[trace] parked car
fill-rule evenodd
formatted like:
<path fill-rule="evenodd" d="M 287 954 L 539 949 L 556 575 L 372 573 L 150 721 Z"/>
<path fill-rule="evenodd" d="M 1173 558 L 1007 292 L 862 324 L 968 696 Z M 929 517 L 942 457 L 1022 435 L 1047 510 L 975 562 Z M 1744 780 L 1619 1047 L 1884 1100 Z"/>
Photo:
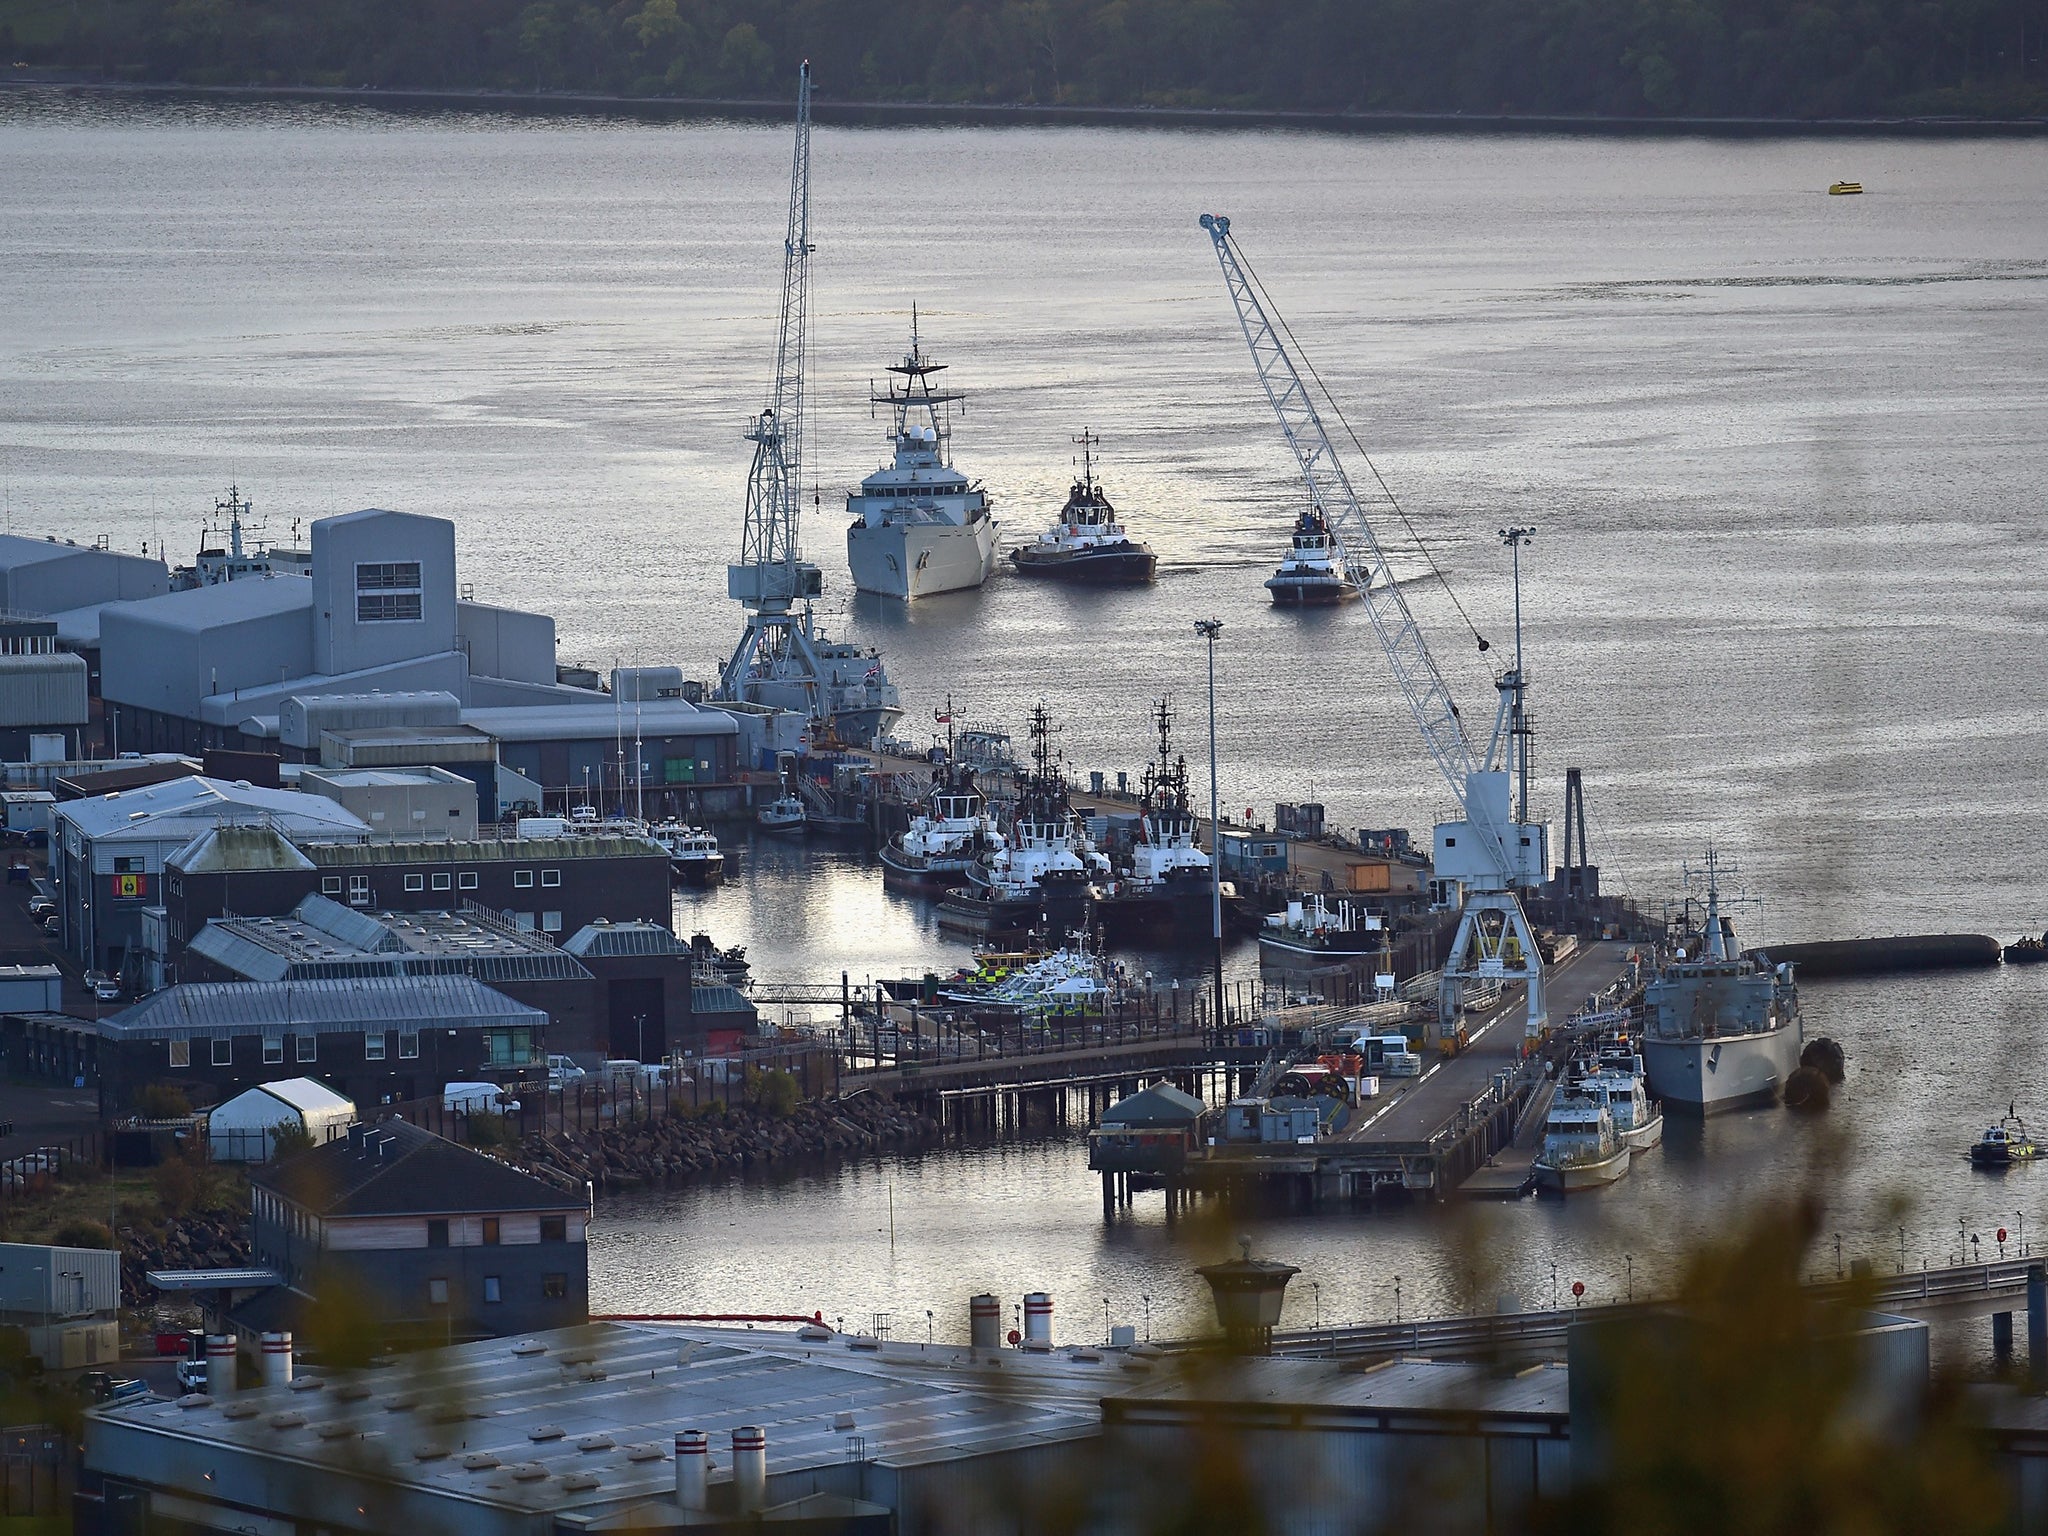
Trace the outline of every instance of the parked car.
<path fill-rule="evenodd" d="M 31 896 L 26 908 L 30 916 L 40 918 L 55 914 L 58 908 L 54 898 L 42 895 Z"/>
<path fill-rule="evenodd" d="M 93 984 L 93 990 L 96 1000 L 103 1002 L 111 1002 L 120 1000 L 123 994 L 121 985 L 117 980 L 110 978 L 103 978 Z"/>
<path fill-rule="evenodd" d="M 62 916 L 58 913 L 53 913 L 42 918 L 42 925 L 46 934 L 57 937 L 62 931 Z"/>
<path fill-rule="evenodd" d="M 76 1379 L 82 1393 L 92 1401 L 100 1403 L 120 1403 L 150 1396 L 149 1390 L 145 1383 L 136 1378 L 116 1376 L 105 1370 L 87 1370 Z"/>

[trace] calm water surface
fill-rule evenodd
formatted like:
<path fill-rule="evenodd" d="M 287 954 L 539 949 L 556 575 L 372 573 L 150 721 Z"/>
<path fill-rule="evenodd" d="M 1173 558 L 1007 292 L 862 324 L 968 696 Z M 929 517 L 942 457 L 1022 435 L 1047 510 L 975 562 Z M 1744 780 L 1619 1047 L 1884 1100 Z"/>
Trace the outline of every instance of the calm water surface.
<path fill-rule="evenodd" d="M 1148 699 L 1173 690 L 1195 723 L 1193 617 L 1224 617 L 1218 688 L 1226 806 L 1320 798 L 1340 825 L 1426 825 L 1446 806 L 1361 616 L 1276 614 L 1261 599 L 1297 496 L 1195 214 L 1223 211 L 1482 630 L 1503 640 L 1510 606 L 1496 527 L 1535 523 L 1527 590 L 1545 792 L 1553 810 L 1564 764 L 1586 768 L 1595 855 L 1610 885 L 1655 897 L 1710 837 L 1740 860 L 1753 938 L 1955 929 L 2039 931 L 2048 789 L 2048 573 L 2035 530 L 2048 463 L 2048 161 L 2031 142 L 1499 139 L 1106 129 L 825 128 L 815 138 L 814 556 L 826 571 L 828 627 L 884 650 L 915 724 L 950 695 L 963 715 L 1012 723 L 1043 696 L 1077 768 L 1138 768 Z M 238 106 L 118 105 L 0 92 L 0 481 L 11 528 L 190 552 L 215 496 L 236 479 L 283 538 L 293 521 L 374 504 L 451 516 L 478 596 L 555 613 L 565 662 L 674 661 L 709 677 L 737 634 L 722 569 L 737 547 L 746 444 L 769 368 L 789 143 L 784 128 Z M 2048 979 L 2020 973 L 1808 988 L 1809 1020 L 1851 1048 L 1849 1091 L 1825 1123 L 1747 1115 L 1673 1141 L 1607 1196 L 1550 1206 L 1258 1223 L 1259 1243 L 1303 1266 L 1294 1319 L 1370 1316 L 1452 1304 L 1460 1252 L 1507 1254 L 1498 1283 L 1547 1301 L 1552 1267 L 1605 1295 L 1726 1222 L 1745 1200 L 1817 1170 L 1851 1253 L 1941 1261 L 1957 1224 L 1985 1233 L 2032 1200 L 2032 1172 L 1985 1181 L 1957 1161 L 1974 1124 L 2048 1080 L 2039 1027 Z M 1191 1258 L 1227 1233 L 1165 1234 L 1155 1200 L 1108 1230 L 1072 1145 L 1040 1142 L 608 1204 L 593 1244 L 601 1291 L 623 1307 L 798 1307 L 956 1333 L 971 1290 L 1056 1289 L 1066 1318 L 1188 1319 Z M 1108 490 L 1163 557 L 1159 584 L 1144 593 L 1057 592 L 1008 581 L 902 611 L 849 598 L 839 498 L 884 453 L 867 386 L 905 344 L 911 303 L 969 405 L 954 446 L 1018 539 L 1058 508 L 1077 431 L 1101 433 Z M 779 852 L 683 911 L 782 979 L 916 969 L 957 951 L 851 855 L 803 863 Z M 1414 596 L 1468 717 L 1487 708 L 1490 684 L 1439 591 Z M 1845 173 L 1873 189 L 1857 200 L 1822 195 Z"/>

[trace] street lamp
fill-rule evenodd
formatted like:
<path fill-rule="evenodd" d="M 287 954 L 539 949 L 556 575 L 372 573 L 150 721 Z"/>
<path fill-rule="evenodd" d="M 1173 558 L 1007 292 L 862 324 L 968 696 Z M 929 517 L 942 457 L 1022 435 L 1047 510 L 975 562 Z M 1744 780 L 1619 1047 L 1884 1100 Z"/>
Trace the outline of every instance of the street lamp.
<path fill-rule="evenodd" d="M 1211 793 L 1211 863 L 1214 1012 L 1213 1023 L 1219 1034 L 1223 1026 L 1223 936 L 1220 891 L 1220 826 L 1215 703 L 1215 645 L 1224 625 L 1220 619 L 1195 620 L 1195 631 L 1206 640 L 1207 648 L 1208 729 L 1209 737 L 1209 773 Z"/>

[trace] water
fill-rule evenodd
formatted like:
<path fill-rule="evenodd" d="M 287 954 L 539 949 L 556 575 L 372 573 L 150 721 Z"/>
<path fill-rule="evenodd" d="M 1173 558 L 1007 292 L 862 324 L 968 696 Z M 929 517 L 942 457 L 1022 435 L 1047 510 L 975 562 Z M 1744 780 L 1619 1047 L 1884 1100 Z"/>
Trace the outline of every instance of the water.
<path fill-rule="evenodd" d="M 1585 766 L 1595 856 L 1610 887 L 1657 896 L 1710 837 L 1741 864 L 1746 938 L 2040 929 L 2048 604 L 2034 527 L 2048 459 L 2048 162 L 2026 141 L 1504 139 L 1141 129 L 820 129 L 816 134 L 813 419 L 822 510 L 808 528 L 834 633 L 883 646 L 916 727 L 951 695 L 962 717 L 1008 722 L 1046 697 L 1077 769 L 1140 767 L 1149 698 L 1175 692 L 1191 759 L 1200 760 L 1195 616 L 1222 615 L 1218 711 L 1227 807 L 1320 798 L 1339 826 L 1426 825 L 1447 805 L 1359 614 L 1276 614 L 1262 602 L 1297 496 L 1195 214 L 1222 210 L 1481 629 L 1504 641 L 1510 601 L 1496 527 L 1534 522 L 1526 591 L 1546 802 L 1568 762 Z M 294 107 L 110 104 L 22 90 L 1 94 L 0 473 L 11 528 L 191 552 L 214 497 L 237 479 L 281 537 L 293 521 L 372 504 L 449 515 L 478 596 L 555 613 L 564 661 L 677 661 L 708 677 L 737 635 L 721 568 L 737 547 L 748 416 L 766 385 L 789 148 L 786 129 Z M 1697 1149 L 1674 1142 L 1609 1195 L 1564 1206 L 1261 1223 L 1254 1235 L 1305 1268 L 1293 1306 L 1361 1316 L 1448 1303 L 1461 1233 L 1513 1256 L 1508 1284 L 1547 1302 L 1552 1262 L 1602 1295 L 1640 1274 L 1820 1157 L 1850 1252 L 1897 1259 L 1889 1191 L 1917 1191 L 1907 1261 L 1939 1260 L 1957 1218 L 1985 1237 L 2036 1176 L 1982 1180 L 1956 1160 L 1975 1128 L 2044 1077 L 2036 1035 L 2048 979 L 2019 973 L 1808 988 L 1810 1022 L 1850 1047 L 1847 1100 L 1819 1127 L 1771 1113 L 1715 1123 Z M 972 1288 L 1054 1287 L 1069 1312 L 1186 1310 L 1185 1239 L 1169 1247 L 1153 1204 L 1107 1232 L 1074 1147 L 1041 1144 L 612 1203 L 593 1243 L 600 1290 L 623 1305 L 823 1307 L 830 1315 L 958 1313 Z M 1075 432 L 1100 432 L 1108 491 L 1162 555 L 1162 580 L 1145 593 L 1064 592 L 1012 581 L 900 611 L 847 597 L 838 498 L 885 453 L 866 388 L 904 345 L 910 303 L 969 404 L 955 447 L 1020 538 L 1060 505 Z M 955 952 L 851 857 L 773 876 L 775 857 L 687 911 L 778 978 L 882 974 Z M 1486 712 L 1491 686 L 1440 591 L 1413 592 L 1468 718 Z M 1844 173 L 1873 189 L 1856 200 L 1821 195 Z M 880 1211 L 897 1183 L 895 1257 Z"/>

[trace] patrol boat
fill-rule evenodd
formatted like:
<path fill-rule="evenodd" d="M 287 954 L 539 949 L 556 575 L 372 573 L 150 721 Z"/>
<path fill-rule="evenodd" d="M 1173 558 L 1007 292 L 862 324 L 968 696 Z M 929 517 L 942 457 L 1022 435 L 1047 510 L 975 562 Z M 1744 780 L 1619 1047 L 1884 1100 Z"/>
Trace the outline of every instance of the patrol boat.
<path fill-rule="evenodd" d="M 1767 967 L 1738 952 L 1731 920 L 1720 912 L 1719 863 L 1711 847 L 1706 857 L 1707 905 L 1705 931 L 1689 955 L 1684 950 L 1645 987 L 1643 1047 L 1650 1093 L 1670 1111 L 1705 1115 L 1775 1101 L 1800 1060 L 1803 1030 L 1792 964 Z"/>
<path fill-rule="evenodd" d="M 1146 544 L 1132 540 L 1092 472 L 1092 449 L 1100 440 L 1086 430 L 1075 442 L 1083 447 L 1083 476 L 1072 483 L 1068 499 L 1055 525 L 1031 543 L 1009 551 L 1009 559 L 1018 573 L 1095 585 L 1137 585 L 1151 583 L 1156 573 L 1156 557 Z"/>
<path fill-rule="evenodd" d="M 870 401 L 891 411 L 893 462 L 868 475 L 849 499 L 848 562 L 857 590 L 905 600 L 982 586 L 994 569 L 999 537 L 986 492 L 949 463 L 950 406 L 964 397 L 933 388 L 932 378 L 947 365 L 934 363 L 922 352 L 914 310 L 911 345 L 902 362 L 887 369 L 899 379 Z"/>

